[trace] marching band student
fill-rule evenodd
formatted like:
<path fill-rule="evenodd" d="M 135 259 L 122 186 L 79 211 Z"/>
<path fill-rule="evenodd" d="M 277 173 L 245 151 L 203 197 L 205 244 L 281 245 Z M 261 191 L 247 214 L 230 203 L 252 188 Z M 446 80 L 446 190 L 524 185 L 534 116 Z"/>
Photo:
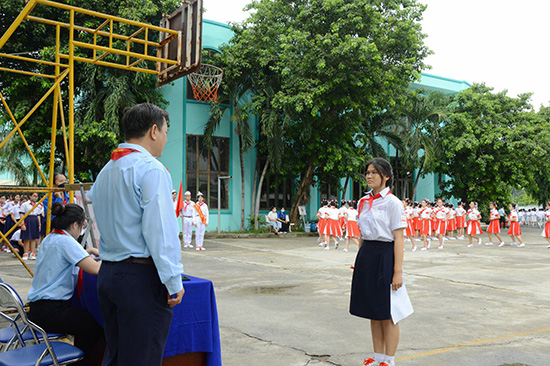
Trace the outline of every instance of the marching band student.
<path fill-rule="evenodd" d="M 405 230 L 405 236 L 411 241 L 412 245 L 412 250 L 414 253 L 417 249 L 417 248 L 415 244 L 414 237 L 413 237 L 415 233 L 414 226 L 414 212 L 413 214 L 414 209 L 410 206 L 412 202 L 407 198 L 406 197 L 403 201 L 405 215 L 407 220 L 407 226 Z"/>
<path fill-rule="evenodd" d="M 421 202 L 422 209 L 419 211 L 420 216 L 421 228 L 420 233 L 422 237 L 424 244 L 421 250 L 426 250 L 430 248 L 431 240 L 429 237 L 431 235 L 432 227 L 432 222 L 431 218 L 432 214 L 432 209 L 428 205 L 428 200 L 424 198 Z"/>
<path fill-rule="evenodd" d="M 494 202 L 490 202 L 489 207 L 490 205 L 490 223 L 487 231 L 489 238 L 489 242 L 485 244 L 491 246 L 493 245 L 491 237 L 491 234 L 494 234 L 499 240 L 499 247 L 505 246 L 502 239 L 499 234 L 500 232 L 500 215 L 497 209 L 497 204 Z"/>
<path fill-rule="evenodd" d="M 205 250 L 203 244 L 205 231 L 208 224 L 209 215 L 208 206 L 204 202 L 204 198 L 203 194 L 199 191 L 197 195 L 197 202 L 194 206 L 193 217 L 193 224 L 196 228 L 195 233 L 196 251 Z"/>
<path fill-rule="evenodd" d="M 6 231 L 10 229 L 20 218 L 20 200 L 21 196 L 19 194 L 15 194 L 12 202 L 10 211 L 7 217 L 6 218 L 6 223 L 7 229 Z"/>
<path fill-rule="evenodd" d="M 481 216 L 480 212 L 476 208 L 477 203 L 471 200 L 470 204 L 470 208 L 467 212 L 468 221 L 467 232 L 469 236 L 469 243 L 468 247 L 473 247 L 472 238 L 478 239 L 478 245 L 481 245 L 481 238 L 476 236 L 483 233 L 481 229 L 480 222 Z"/>
<path fill-rule="evenodd" d="M 324 249 L 329 251 L 330 242 L 331 237 L 335 242 L 335 249 L 338 249 L 338 238 L 342 236 L 342 229 L 339 222 L 340 216 L 339 218 L 340 212 L 337 207 L 337 202 L 332 200 L 330 209 L 326 210 L 325 217 L 327 218 L 327 222 L 325 230 L 327 239 L 326 240 L 327 243 Z"/>
<path fill-rule="evenodd" d="M 447 225 L 447 221 L 449 218 L 449 212 L 448 208 L 444 206 L 443 201 L 440 197 L 437 201 L 437 207 L 434 211 L 434 216 L 436 219 L 436 226 L 435 231 L 439 240 L 439 245 L 438 249 L 443 249 L 445 239 L 444 236 L 446 231 Z"/>
<path fill-rule="evenodd" d="M 545 218 L 546 220 L 543 231 L 541 235 L 542 236 L 546 238 L 550 245 L 550 202 L 548 202 L 546 206 L 547 209 L 545 213 Z M 550 246 L 549 244 L 547 248 L 550 248 Z"/>
<path fill-rule="evenodd" d="M 318 211 L 316 217 L 317 215 L 318 221 L 318 230 L 319 236 L 318 243 L 319 241 L 319 246 L 323 247 L 327 244 L 326 232 L 325 230 L 327 221 L 325 217 L 326 217 L 326 210 L 328 210 L 328 201 L 324 200 L 321 201 L 321 206 Z"/>
<path fill-rule="evenodd" d="M 348 209 L 351 206 L 347 206 L 347 204 L 346 200 L 342 199 L 340 205 L 339 212 L 340 216 L 339 223 L 342 231 L 343 233 L 346 229 L 346 224 L 345 213 Z M 340 240 L 343 240 L 343 238 L 340 238 Z"/>
<path fill-rule="evenodd" d="M 518 247 L 525 247 L 525 243 L 523 241 L 521 237 L 521 230 L 520 225 L 518 219 L 519 219 L 518 214 L 516 210 L 516 204 L 513 203 L 509 205 L 510 213 L 509 217 L 510 227 L 508 233 L 511 237 L 512 241 L 511 245 L 513 246 L 517 245 Z M 516 236 L 520 244 L 518 246 L 514 239 Z"/>
<path fill-rule="evenodd" d="M 456 212 L 452 203 L 448 203 L 447 206 L 449 210 L 449 218 L 447 221 L 447 229 L 446 227 L 447 233 L 447 238 L 450 240 L 457 240 L 454 236 L 454 232 L 456 229 Z"/>
<path fill-rule="evenodd" d="M 359 225 L 363 241 L 356 258 L 353 275 L 350 303 L 350 314 L 370 320 L 370 324 L 374 353 L 374 358 L 365 359 L 363 365 L 395 366 L 394 360 L 399 340 L 399 323 L 394 324 L 391 312 L 391 290 L 396 291 L 403 286 L 402 266 L 404 254 L 404 229 L 406 225 L 403 203 L 389 191 L 393 181 L 393 172 L 389 162 L 381 158 L 373 158 L 367 165 L 366 179 L 368 186 L 372 189 L 359 201 Z"/>
<path fill-rule="evenodd" d="M 36 260 L 36 244 L 40 236 L 41 224 L 40 218 L 43 211 L 42 205 L 40 203 L 27 217 L 24 222 L 26 229 L 22 231 L 21 239 L 23 240 L 24 246 L 24 253 L 22 257 L 23 260 Z M 30 195 L 30 200 L 22 204 L 21 208 L 23 215 L 30 211 L 36 204 L 38 197 L 38 193 L 35 192 Z M 30 251 L 30 257 L 29 254 L 29 249 Z"/>
<path fill-rule="evenodd" d="M 356 210 L 357 204 L 355 201 L 349 207 L 344 214 L 346 222 L 346 244 L 344 252 L 348 252 L 349 244 L 351 239 L 356 243 L 359 248 L 360 246 L 359 239 L 361 235 L 357 221 L 358 211 Z"/>
<path fill-rule="evenodd" d="M 413 226 L 415 234 L 415 241 L 420 241 L 420 234 L 421 226 L 420 215 L 419 213 L 421 209 L 421 206 L 419 202 L 414 202 L 413 215 Z"/>
<path fill-rule="evenodd" d="M 194 208 L 195 202 L 191 201 L 191 193 L 187 190 L 184 195 L 185 198 L 181 212 L 181 214 L 183 217 L 183 234 L 184 248 L 191 248 L 194 246 L 191 244 L 192 240 L 193 222 L 193 218 Z"/>
<path fill-rule="evenodd" d="M 466 228 L 466 213 L 465 206 L 464 202 L 460 202 L 457 207 L 456 212 L 456 217 L 457 235 L 457 239 L 464 239 L 464 228 Z"/>

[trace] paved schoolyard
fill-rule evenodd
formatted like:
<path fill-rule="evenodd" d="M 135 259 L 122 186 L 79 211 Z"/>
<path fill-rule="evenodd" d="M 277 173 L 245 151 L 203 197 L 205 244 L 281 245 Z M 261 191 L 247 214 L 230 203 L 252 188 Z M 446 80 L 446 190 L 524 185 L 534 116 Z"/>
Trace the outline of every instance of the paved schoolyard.
<path fill-rule="evenodd" d="M 233 238 L 210 238 L 205 241 L 206 252 L 186 249 L 182 255 L 186 273 L 212 280 L 215 286 L 219 312 L 224 366 L 361 365 L 364 357 L 372 354 L 368 321 L 349 315 L 348 310 L 352 266 L 357 249 L 353 246 L 348 254 L 339 249 L 326 251 L 318 247 L 314 237 Z M 467 241 L 447 241 L 443 250 L 410 252 L 410 243 L 406 243 L 404 274 L 415 313 L 401 322 L 401 339 L 397 356 L 397 365 L 477 365 L 484 366 L 517 365 L 550 366 L 550 250 L 539 229 L 523 228 L 526 248 L 477 246 L 467 249 Z M 30 285 L 30 280 L 24 269 L 3 253 L 0 259 L 0 278 L 14 284 L 24 296 Z"/>

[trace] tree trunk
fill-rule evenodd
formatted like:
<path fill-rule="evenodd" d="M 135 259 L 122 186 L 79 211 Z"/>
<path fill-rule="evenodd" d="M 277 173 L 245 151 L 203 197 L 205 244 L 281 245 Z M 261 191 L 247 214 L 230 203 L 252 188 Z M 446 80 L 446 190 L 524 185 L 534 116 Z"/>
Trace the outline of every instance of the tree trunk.
<path fill-rule="evenodd" d="M 290 218 L 291 222 L 298 224 L 300 217 L 298 207 L 307 204 L 310 198 L 310 188 L 313 183 L 313 179 L 314 167 L 312 161 L 310 160 L 305 174 L 301 178 L 301 182 L 291 209 Z"/>
<path fill-rule="evenodd" d="M 251 209 L 251 217 L 254 218 L 255 223 L 257 221 L 255 213 L 255 204 L 257 185 L 256 183 L 258 178 L 259 164 L 260 159 L 259 158 L 259 153 L 255 154 L 257 155 L 255 167 L 254 172 L 254 178 L 252 184 L 253 192 L 252 190 Z"/>
<path fill-rule="evenodd" d="M 240 231 L 243 232 L 245 231 L 245 186 L 244 155 L 242 149 L 242 140 L 240 134 L 239 135 L 239 153 L 241 173 L 241 226 Z"/>
<path fill-rule="evenodd" d="M 345 195 L 347 190 L 347 186 L 350 179 L 349 175 L 347 178 L 346 176 L 346 180 L 343 188 L 343 191 L 341 199 L 345 199 Z"/>
<path fill-rule="evenodd" d="M 412 193 L 413 200 L 417 201 L 416 197 L 416 193 L 417 187 L 420 177 L 420 176 L 422 169 L 423 166 L 421 166 L 418 171 L 418 172 L 414 181 L 413 194 Z"/>
<path fill-rule="evenodd" d="M 268 158 L 261 174 L 258 184 L 258 188 L 256 194 L 256 199 L 255 203 L 256 203 L 254 215 L 255 215 L 255 219 L 254 224 L 255 230 L 259 230 L 259 216 L 260 200 L 262 192 L 263 181 L 266 175 L 270 161 L 269 156 Z"/>

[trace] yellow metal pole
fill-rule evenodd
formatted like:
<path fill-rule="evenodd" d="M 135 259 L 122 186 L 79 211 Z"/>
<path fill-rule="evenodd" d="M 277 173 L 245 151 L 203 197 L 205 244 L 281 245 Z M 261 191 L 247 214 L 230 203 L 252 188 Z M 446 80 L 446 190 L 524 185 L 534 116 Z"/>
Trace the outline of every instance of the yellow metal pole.
<path fill-rule="evenodd" d="M 59 92 L 59 105 L 61 120 L 62 131 L 63 137 L 64 148 L 67 166 L 69 166 L 69 149 L 67 140 L 67 136 L 65 120 L 63 106 L 63 102 L 62 100 L 60 90 Z"/>
<path fill-rule="evenodd" d="M 68 178 L 70 184 L 74 184 L 74 70 L 74 25 L 75 11 L 71 8 L 70 15 L 69 46 L 69 155 Z M 72 190 L 69 194 L 70 203 L 74 203 L 74 193 Z"/>
<path fill-rule="evenodd" d="M 0 144 L 1 149 L 5 144 L 13 135 L 21 125 L 25 123 L 36 110 L 53 91 L 55 89 L 68 73 L 68 70 L 65 70 L 60 76 L 60 77 L 48 91 L 44 95 L 19 123 L 15 127 L 4 139 Z"/>
<path fill-rule="evenodd" d="M 15 30 L 36 5 L 36 0 L 30 0 L 12 24 L 0 39 L 0 49 L 1 49 L 14 32 Z"/>

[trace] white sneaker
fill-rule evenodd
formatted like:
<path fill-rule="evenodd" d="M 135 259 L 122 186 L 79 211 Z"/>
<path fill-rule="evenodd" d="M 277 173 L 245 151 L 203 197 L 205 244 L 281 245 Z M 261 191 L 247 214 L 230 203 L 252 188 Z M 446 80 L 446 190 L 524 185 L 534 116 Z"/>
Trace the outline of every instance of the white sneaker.
<path fill-rule="evenodd" d="M 422 246 L 421 251 L 425 251 L 428 250 L 428 247 L 423 247 Z"/>
<path fill-rule="evenodd" d="M 348 249 L 345 249 L 344 247 L 343 252 L 348 252 Z"/>
<path fill-rule="evenodd" d="M 206 250 L 205 249 L 204 246 L 201 246 L 200 249 L 202 251 Z"/>
<path fill-rule="evenodd" d="M 471 243 L 466 247 L 470 248 L 473 247 L 473 244 Z"/>
<path fill-rule="evenodd" d="M 335 245 L 335 249 L 338 249 L 339 245 L 337 242 Z"/>
<path fill-rule="evenodd" d="M 330 248 L 328 244 L 327 246 L 325 246 L 324 250 L 329 250 Z"/>
<path fill-rule="evenodd" d="M 504 246 L 505 244 L 506 243 L 503 242 L 499 243 L 498 248 L 499 246 L 499 248 Z"/>
<path fill-rule="evenodd" d="M 326 245 L 326 243 L 324 242 L 322 242 L 318 244 L 320 245 L 318 246 L 322 247 Z"/>
<path fill-rule="evenodd" d="M 423 240 L 419 238 L 417 238 L 415 239 L 414 240 L 419 242 Z"/>
<path fill-rule="evenodd" d="M 522 243 L 516 246 L 519 248 L 521 248 L 525 247 L 525 243 Z"/>
<path fill-rule="evenodd" d="M 484 244 L 487 246 L 493 246 L 493 243 L 492 242 L 488 242 Z"/>
<path fill-rule="evenodd" d="M 438 248 L 438 249 L 442 249 L 445 247 L 443 245 L 439 245 Z"/>
<path fill-rule="evenodd" d="M 30 260 L 36 260 L 36 255 L 33 253 L 31 253 L 30 258 Z"/>
<path fill-rule="evenodd" d="M 28 259 L 28 254 L 26 253 L 24 253 L 22 257 L 22 260 L 27 261 Z"/>
<path fill-rule="evenodd" d="M 482 239 L 480 238 L 478 238 L 478 245 L 481 245 L 482 243 Z"/>
<path fill-rule="evenodd" d="M 409 238 L 405 238 L 405 242 L 410 242 L 411 240 Z"/>
<path fill-rule="evenodd" d="M 509 245 L 513 246 L 517 246 L 517 243 L 513 242 Z"/>
<path fill-rule="evenodd" d="M 449 240 L 456 240 L 456 238 L 454 237 L 449 237 Z"/>
<path fill-rule="evenodd" d="M 414 245 L 411 251 L 414 252 L 417 250 L 417 247 L 415 246 Z"/>
<path fill-rule="evenodd" d="M 200 248 L 200 247 L 197 246 L 196 249 L 198 251 L 202 250 Z"/>
<path fill-rule="evenodd" d="M 427 243 L 427 248 L 430 249 L 431 243 L 431 239 L 428 239 L 427 241 L 428 245 Z"/>

